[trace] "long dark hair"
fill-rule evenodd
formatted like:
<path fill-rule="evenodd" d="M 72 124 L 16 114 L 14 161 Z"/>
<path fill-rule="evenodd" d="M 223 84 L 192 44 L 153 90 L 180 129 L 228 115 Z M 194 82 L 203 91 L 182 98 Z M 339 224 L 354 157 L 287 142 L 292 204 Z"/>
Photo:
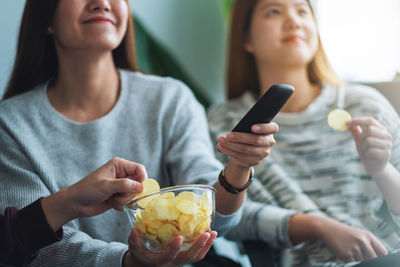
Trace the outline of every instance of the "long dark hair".
<path fill-rule="evenodd" d="M 254 10 L 259 0 L 236 0 L 232 12 L 229 44 L 228 51 L 227 76 L 226 90 L 228 99 L 232 99 L 241 96 L 244 92 L 249 90 L 258 95 L 260 88 L 259 80 L 256 63 L 253 55 L 245 50 L 244 45 L 246 42 Z M 341 82 L 334 72 L 329 63 L 323 48 L 320 38 L 318 37 L 319 41 L 316 53 L 307 68 L 308 78 L 312 84 L 321 85 L 326 83 L 340 86 Z M 315 15 L 309 0 L 307 1 L 313 14 L 315 24 L 316 22 Z"/>
<path fill-rule="evenodd" d="M 11 76 L 6 89 L 3 100 L 19 94 L 32 90 L 38 85 L 50 79 L 56 78 L 58 71 L 58 60 L 55 45 L 52 36 L 48 34 L 48 28 L 52 23 L 53 17 L 58 4 L 59 0 L 26 0 L 19 33 L 17 49 L 15 61 Z M 138 70 L 136 55 L 133 18 L 131 12 L 129 12 L 129 19 L 126 33 L 121 43 L 113 52 L 113 56 L 116 67 L 133 71 Z"/>

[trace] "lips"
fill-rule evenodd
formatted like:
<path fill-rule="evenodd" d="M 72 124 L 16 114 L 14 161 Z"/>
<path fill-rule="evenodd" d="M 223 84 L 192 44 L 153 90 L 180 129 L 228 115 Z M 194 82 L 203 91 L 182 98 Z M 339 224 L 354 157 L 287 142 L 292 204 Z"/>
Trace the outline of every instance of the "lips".
<path fill-rule="evenodd" d="M 96 17 L 94 17 L 83 22 L 84 24 L 95 23 L 109 23 L 114 24 L 114 22 L 110 19 L 106 17 L 98 16 Z"/>
<path fill-rule="evenodd" d="M 304 38 L 298 35 L 291 35 L 289 36 L 284 38 L 283 41 L 283 42 L 287 43 L 285 42 L 297 42 L 304 41 Z"/>

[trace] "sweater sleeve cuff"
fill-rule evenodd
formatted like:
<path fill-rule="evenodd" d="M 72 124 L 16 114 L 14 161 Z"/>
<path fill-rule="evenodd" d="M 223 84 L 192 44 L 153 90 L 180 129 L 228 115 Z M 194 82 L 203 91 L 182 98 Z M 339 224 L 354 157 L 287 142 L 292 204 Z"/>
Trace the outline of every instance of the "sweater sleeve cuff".
<path fill-rule="evenodd" d="M 20 243 L 28 253 L 33 253 L 38 250 L 53 243 L 62 239 L 63 235 L 63 229 L 61 228 L 55 232 L 52 229 L 48 223 L 42 208 L 41 202 L 42 198 L 39 199 L 19 211 L 16 216 L 14 223 L 14 230 L 18 239 Z"/>
<path fill-rule="evenodd" d="M 238 210 L 231 214 L 225 215 L 222 214 L 216 211 L 215 212 L 215 220 L 214 227 L 218 234 L 218 236 L 223 236 L 230 231 L 230 230 L 238 225 L 241 219 L 243 212 L 243 205 L 244 207 L 243 203 Z"/>
<path fill-rule="evenodd" d="M 123 257 L 128 250 L 129 250 L 127 245 L 125 244 L 120 243 L 116 242 L 111 242 L 104 248 L 102 252 L 100 252 L 100 258 L 98 264 L 95 265 L 101 267 L 118 266 L 122 266 L 123 261 Z"/>
<path fill-rule="evenodd" d="M 264 208 L 260 211 L 258 215 L 257 226 L 259 230 L 258 232 L 260 236 L 259 238 L 275 247 L 280 248 L 284 248 L 293 247 L 289 237 L 289 224 L 291 216 L 298 212 L 293 210 L 280 209 L 282 208 L 268 206 Z"/>

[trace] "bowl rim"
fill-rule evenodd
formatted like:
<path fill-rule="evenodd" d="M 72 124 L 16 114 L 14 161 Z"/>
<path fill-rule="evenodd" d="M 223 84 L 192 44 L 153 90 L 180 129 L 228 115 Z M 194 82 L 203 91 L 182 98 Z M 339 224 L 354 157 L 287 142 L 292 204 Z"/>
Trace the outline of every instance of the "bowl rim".
<path fill-rule="evenodd" d="M 135 197 L 131 199 L 126 203 L 125 202 L 123 210 L 126 211 L 127 209 L 131 209 L 127 206 L 129 205 L 133 202 L 138 201 L 147 197 L 169 191 L 170 192 L 171 192 L 187 188 L 188 189 L 192 188 L 197 189 L 208 189 L 217 193 L 217 190 L 212 186 L 204 184 L 187 184 L 185 185 L 179 185 L 167 187 L 163 188 L 158 191 L 144 195 L 139 197 Z"/>

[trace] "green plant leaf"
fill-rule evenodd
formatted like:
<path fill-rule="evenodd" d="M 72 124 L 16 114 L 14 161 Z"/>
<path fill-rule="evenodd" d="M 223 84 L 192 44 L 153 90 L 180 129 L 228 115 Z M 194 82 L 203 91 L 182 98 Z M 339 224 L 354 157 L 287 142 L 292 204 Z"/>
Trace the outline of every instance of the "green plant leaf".
<path fill-rule="evenodd" d="M 228 22 L 230 17 L 232 6 L 235 0 L 221 0 L 222 9 L 224 17 L 226 22 Z"/>
<path fill-rule="evenodd" d="M 169 76 L 184 82 L 192 91 L 200 103 L 207 108 L 213 101 L 205 95 L 204 90 L 197 85 L 178 61 L 174 57 L 171 52 L 149 33 L 141 22 L 136 17 L 134 18 L 135 26 L 135 42 L 139 69 L 144 72 L 161 76 Z"/>

